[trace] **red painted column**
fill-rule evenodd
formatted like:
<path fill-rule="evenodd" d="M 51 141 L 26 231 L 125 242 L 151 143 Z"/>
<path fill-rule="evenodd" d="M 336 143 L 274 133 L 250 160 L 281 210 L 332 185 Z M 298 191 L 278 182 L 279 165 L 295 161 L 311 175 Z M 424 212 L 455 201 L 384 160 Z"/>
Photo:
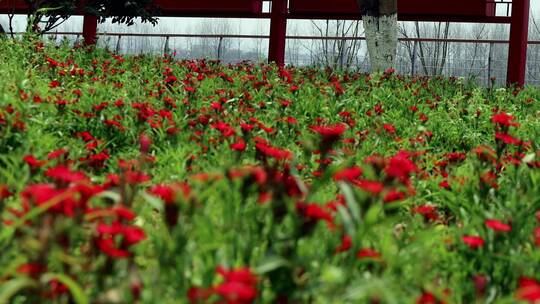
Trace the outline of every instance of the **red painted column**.
<path fill-rule="evenodd" d="M 508 65 L 507 84 L 522 86 L 525 84 L 526 67 L 527 57 L 528 35 L 530 0 L 512 0 L 512 13 L 508 59 Z"/>
<path fill-rule="evenodd" d="M 96 44 L 97 36 L 97 18 L 96 16 L 88 15 L 84 15 L 83 26 L 83 30 L 84 44 L 88 46 L 89 45 L 94 45 Z"/>
<path fill-rule="evenodd" d="M 269 51 L 268 62 L 274 62 L 282 67 L 285 63 L 286 31 L 287 29 L 287 0 L 272 0 L 270 32 Z"/>

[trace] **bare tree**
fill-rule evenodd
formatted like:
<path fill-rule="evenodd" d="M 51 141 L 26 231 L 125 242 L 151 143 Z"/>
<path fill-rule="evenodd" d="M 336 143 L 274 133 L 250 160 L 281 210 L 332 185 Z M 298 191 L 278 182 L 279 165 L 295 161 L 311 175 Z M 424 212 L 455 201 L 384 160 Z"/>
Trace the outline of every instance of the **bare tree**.
<path fill-rule="evenodd" d="M 536 82 L 540 85 L 540 45 L 529 45 L 528 50 L 527 74 L 527 78 L 532 82 Z M 531 30 L 529 36 L 530 40 L 540 40 L 540 22 L 533 13 L 531 18 L 530 25 Z"/>
<path fill-rule="evenodd" d="M 440 75 L 442 74 L 447 62 L 449 47 L 449 43 L 445 41 L 443 42 L 434 42 L 428 43 L 422 42 L 418 42 L 419 57 L 423 73 L 426 75 Z M 414 25 L 416 38 L 429 36 L 433 38 L 442 39 L 448 39 L 450 32 L 450 22 L 439 22 L 432 25 L 426 25 L 420 26 L 420 22 L 415 22 Z"/>
<path fill-rule="evenodd" d="M 339 38 L 333 40 L 327 39 L 323 39 L 310 47 L 312 51 L 314 46 L 316 51 L 311 53 L 312 64 L 327 67 L 346 70 L 351 68 L 357 61 L 358 52 L 361 47 L 361 40 L 349 38 L 362 36 L 361 23 L 358 21 L 327 20 L 322 22 L 312 21 L 312 26 L 316 35 L 323 38 L 331 36 Z"/>
<path fill-rule="evenodd" d="M 397 13 L 397 0 L 357 0 L 360 7 L 367 41 L 367 46 L 373 71 L 381 71 L 395 67 L 398 40 L 397 37 L 398 28 Z"/>

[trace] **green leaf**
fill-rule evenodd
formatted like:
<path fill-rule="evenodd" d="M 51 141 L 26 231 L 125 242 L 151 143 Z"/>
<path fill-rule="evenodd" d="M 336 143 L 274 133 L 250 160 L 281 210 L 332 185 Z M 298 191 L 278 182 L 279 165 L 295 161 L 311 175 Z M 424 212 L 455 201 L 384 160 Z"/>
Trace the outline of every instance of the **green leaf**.
<path fill-rule="evenodd" d="M 37 282 L 29 278 L 25 277 L 20 277 L 11 280 L 6 283 L 3 283 L 0 287 L 0 303 L 11 303 L 10 299 L 21 291 L 27 289 L 37 287 Z"/>
<path fill-rule="evenodd" d="M 291 263 L 287 260 L 279 256 L 273 255 L 265 258 L 263 261 L 255 270 L 256 273 L 261 275 L 272 271 L 282 267 L 290 267 Z"/>
<path fill-rule="evenodd" d="M 158 198 L 143 191 L 139 192 L 139 193 L 149 204 L 150 205 L 157 210 L 162 211 L 163 211 L 163 202 Z"/>
<path fill-rule="evenodd" d="M 352 189 L 349 184 L 341 182 L 339 186 L 340 186 L 341 190 L 345 197 L 345 200 L 349 209 L 350 209 L 352 217 L 358 225 L 359 224 L 361 223 L 361 211 L 359 206 L 354 195 L 354 193 Z"/>

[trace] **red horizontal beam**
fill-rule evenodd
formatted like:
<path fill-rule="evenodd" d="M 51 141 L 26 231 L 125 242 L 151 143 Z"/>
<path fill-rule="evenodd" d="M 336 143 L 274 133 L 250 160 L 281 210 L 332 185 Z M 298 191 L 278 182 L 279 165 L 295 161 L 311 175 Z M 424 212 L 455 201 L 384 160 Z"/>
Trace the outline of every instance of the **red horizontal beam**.
<path fill-rule="evenodd" d="M 491 0 L 453 0 L 449 1 L 433 0 L 398 0 L 398 13 L 404 16 L 430 16 L 431 19 L 441 17 L 447 18 L 452 17 L 495 17 L 496 4 Z M 330 6 L 328 0 L 289 0 L 289 10 L 292 15 L 301 16 L 337 16 L 342 15 L 351 16 L 355 16 L 359 15 L 360 9 L 356 0 L 332 0 Z"/>
<path fill-rule="evenodd" d="M 493 3 L 489 0 L 400 0 L 398 2 L 399 8 L 398 12 L 400 20 L 405 21 L 471 22 L 496 23 L 510 23 L 510 17 L 494 17 Z M 270 18 L 271 14 L 262 12 L 262 0 L 185 0 L 181 1 L 173 0 L 153 0 L 160 11 L 160 16 L 177 17 L 226 17 L 249 18 Z M 360 19 L 359 9 L 355 0 L 332 0 L 332 5 L 328 6 L 328 0 L 290 0 L 287 18 L 294 19 L 323 19 L 356 20 Z M 26 14 L 28 7 L 24 0 L 0 0 L 0 13 L 7 13 Z"/>
<path fill-rule="evenodd" d="M 199 0 L 193 1 L 161 0 L 154 0 L 154 4 L 158 7 L 161 16 L 175 16 L 178 14 L 191 14 L 195 15 L 200 14 L 254 14 L 262 12 L 262 0 Z"/>
<path fill-rule="evenodd" d="M 490 17 L 457 16 L 431 15 L 419 15 L 399 14 L 398 12 L 398 19 L 401 21 L 410 21 L 433 22 L 448 22 L 471 23 L 487 23 L 502 24 L 511 23 L 511 17 L 502 17 L 498 16 Z M 308 14 L 310 15 L 294 13 L 289 13 L 288 19 L 318 19 L 325 20 L 329 19 L 334 20 L 361 20 L 361 16 L 352 14 L 348 15 L 342 14 L 336 15 L 320 14 Z"/>

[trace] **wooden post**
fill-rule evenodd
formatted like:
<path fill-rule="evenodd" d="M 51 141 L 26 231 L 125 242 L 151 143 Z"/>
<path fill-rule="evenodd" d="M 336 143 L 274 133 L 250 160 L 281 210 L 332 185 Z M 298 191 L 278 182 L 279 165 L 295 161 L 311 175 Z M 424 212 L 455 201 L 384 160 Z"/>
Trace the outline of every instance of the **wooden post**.
<path fill-rule="evenodd" d="M 269 51 L 268 60 L 270 62 L 274 62 L 278 65 L 282 67 L 285 63 L 286 33 L 287 27 L 287 0 L 273 0 L 272 3 L 271 19 L 270 32 Z"/>
<path fill-rule="evenodd" d="M 83 30 L 84 44 L 88 46 L 91 45 L 95 45 L 97 40 L 97 16 L 88 15 L 84 15 L 83 26 Z"/>
<path fill-rule="evenodd" d="M 528 33 L 529 20 L 530 0 L 512 0 L 512 11 L 508 60 L 507 85 L 514 85 L 523 86 L 525 83 L 526 65 L 527 59 Z"/>

